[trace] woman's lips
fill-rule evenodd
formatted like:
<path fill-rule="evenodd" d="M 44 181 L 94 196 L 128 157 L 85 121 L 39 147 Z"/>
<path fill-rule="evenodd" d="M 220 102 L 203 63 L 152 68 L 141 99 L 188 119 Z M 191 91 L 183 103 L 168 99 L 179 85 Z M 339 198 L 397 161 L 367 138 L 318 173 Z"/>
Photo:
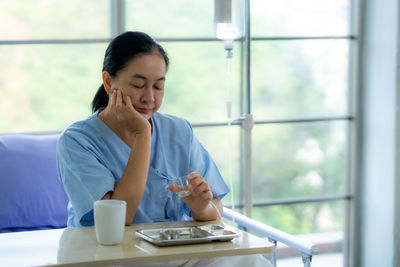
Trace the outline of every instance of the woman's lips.
<path fill-rule="evenodd" d="M 136 108 L 137 111 L 141 113 L 150 113 L 152 110 L 153 109 L 143 108 Z"/>

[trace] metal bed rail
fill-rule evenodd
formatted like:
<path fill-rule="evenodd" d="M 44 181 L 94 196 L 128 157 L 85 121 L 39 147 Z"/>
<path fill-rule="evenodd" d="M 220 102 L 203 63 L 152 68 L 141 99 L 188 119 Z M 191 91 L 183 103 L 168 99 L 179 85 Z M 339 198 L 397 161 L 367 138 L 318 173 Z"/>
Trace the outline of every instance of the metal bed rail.
<path fill-rule="evenodd" d="M 274 252 L 270 254 L 270 259 L 273 265 L 276 266 L 276 250 L 277 242 L 280 242 L 301 252 L 302 256 L 302 260 L 305 267 L 311 267 L 312 256 L 318 254 L 318 247 L 314 244 L 305 240 L 272 227 L 250 218 L 237 212 L 231 210 L 231 209 L 224 207 L 223 217 L 237 224 L 239 227 L 251 230 L 261 234 L 267 237 L 269 241 L 275 245 Z"/>

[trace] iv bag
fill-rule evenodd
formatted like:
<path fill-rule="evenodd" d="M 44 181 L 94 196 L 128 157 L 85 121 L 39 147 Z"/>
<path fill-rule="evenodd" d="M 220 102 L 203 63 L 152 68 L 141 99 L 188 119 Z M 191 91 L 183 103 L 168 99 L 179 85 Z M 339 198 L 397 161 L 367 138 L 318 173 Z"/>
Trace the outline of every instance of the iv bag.
<path fill-rule="evenodd" d="M 214 21 L 215 33 L 217 38 L 223 40 L 234 40 L 243 37 L 244 33 L 244 0 L 214 0 Z"/>

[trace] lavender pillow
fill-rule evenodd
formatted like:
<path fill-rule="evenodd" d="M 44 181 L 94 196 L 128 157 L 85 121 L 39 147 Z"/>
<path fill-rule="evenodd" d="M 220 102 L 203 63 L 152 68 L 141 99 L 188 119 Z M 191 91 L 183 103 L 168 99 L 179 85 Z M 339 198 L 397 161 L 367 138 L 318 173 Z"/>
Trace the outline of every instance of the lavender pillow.
<path fill-rule="evenodd" d="M 56 167 L 56 145 L 59 135 L 46 135 L 42 136 L 17 134 L 15 135 L 0 135 L 0 232 L 65 227 L 67 220 L 67 206 L 68 200 L 57 174 Z"/>

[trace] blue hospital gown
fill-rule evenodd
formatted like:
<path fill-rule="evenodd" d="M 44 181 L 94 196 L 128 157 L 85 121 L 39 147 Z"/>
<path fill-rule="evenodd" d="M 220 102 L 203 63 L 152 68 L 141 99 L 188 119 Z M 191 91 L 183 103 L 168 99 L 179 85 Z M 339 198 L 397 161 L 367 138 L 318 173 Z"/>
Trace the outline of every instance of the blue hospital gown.
<path fill-rule="evenodd" d="M 57 145 L 57 170 L 65 190 L 69 198 L 68 211 L 68 227 L 77 227 L 93 225 L 93 203 L 102 198 L 107 192 L 112 191 L 122 176 L 130 154 L 130 148 L 105 124 L 97 116 L 97 111 L 85 120 L 74 123 L 63 132 Z M 209 185 L 214 196 L 222 199 L 229 191 L 213 160 L 194 135 L 191 125 L 184 119 L 170 115 L 155 113 L 152 117 L 153 130 L 151 140 L 151 155 L 147 181 L 144 193 L 132 223 L 158 222 L 183 220 L 189 216 L 190 210 L 185 203 L 167 189 L 168 180 L 196 171 L 203 177 Z"/>

